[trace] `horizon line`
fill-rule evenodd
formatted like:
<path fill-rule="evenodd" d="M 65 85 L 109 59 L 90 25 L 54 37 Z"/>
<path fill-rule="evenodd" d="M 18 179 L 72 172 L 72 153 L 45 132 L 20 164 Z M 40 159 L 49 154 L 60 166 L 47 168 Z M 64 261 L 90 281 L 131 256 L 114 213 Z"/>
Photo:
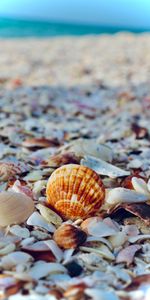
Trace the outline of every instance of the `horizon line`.
<path fill-rule="evenodd" d="M 124 25 L 106 24 L 92 23 L 73 21 L 74 22 L 69 21 L 53 19 L 50 20 L 41 18 L 35 18 L 19 16 L 8 16 L 0 15 L 0 22 L 1 20 L 2 19 L 7 21 L 22 22 L 35 22 L 35 23 L 39 22 L 49 24 L 66 25 L 75 26 L 92 27 L 107 28 L 105 29 L 109 28 L 128 31 L 142 31 L 140 32 L 146 31 L 150 31 L 150 27 L 139 27 L 131 25 L 126 26 Z"/>

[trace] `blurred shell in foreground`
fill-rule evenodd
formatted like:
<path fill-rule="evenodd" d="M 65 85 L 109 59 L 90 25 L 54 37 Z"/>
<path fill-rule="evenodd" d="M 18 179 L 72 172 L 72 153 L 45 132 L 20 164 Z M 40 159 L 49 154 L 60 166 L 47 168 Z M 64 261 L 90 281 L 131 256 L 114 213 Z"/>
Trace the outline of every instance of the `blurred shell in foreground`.
<path fill-rule="evenodd" d="M 99 177 L 97 173 L 92 170 L 84 166 L 74 164 L 70 164 L 59 168 L 55 170 L 49 179 L 47 185 L 47 191 L 46 189 L 47 196 L 47 200 L 48 204 L 52 207 L 65 219 L 69 218 L 73 220 L 75 219 L 82 218 L 84 219 L 92 215 L 99 210 L 102 205 L 104 201 L 105 195 L 105 189 L 101 179 Z"/>
<path fill-rule="evenodd" d="M 0 195 L 0 226 L 7 226 L 13 224 L 19 224 L 25 221 L 32 213 L 34 209 L 34 204 L 32 199 L 25 195 L 20 193 L 8 192 L 1 192 Z"/>

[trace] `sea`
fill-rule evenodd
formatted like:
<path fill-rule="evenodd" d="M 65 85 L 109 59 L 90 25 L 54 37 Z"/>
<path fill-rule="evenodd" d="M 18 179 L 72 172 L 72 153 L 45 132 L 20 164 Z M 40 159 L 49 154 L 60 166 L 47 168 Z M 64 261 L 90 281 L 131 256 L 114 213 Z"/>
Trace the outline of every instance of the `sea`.
<path fill-rule="evenodd" d="M 64 36 L 68 35 L 69 36 L 93 35 L 106 34 L 114 34 L 121 31 L 124 31 L 136 33 L 140 33 L 148 31 L 149 30 L 134 29 L 126 27 L 126 28 L 111 26 L 84 25 L 82 24 L 75 24 L 59 22 L 40 21 L 30 20 L 22 20 L 7 18 L 0 18 L 0 38 L 20 38 L 33 37 L 42 38 L 47 37 Z"/>

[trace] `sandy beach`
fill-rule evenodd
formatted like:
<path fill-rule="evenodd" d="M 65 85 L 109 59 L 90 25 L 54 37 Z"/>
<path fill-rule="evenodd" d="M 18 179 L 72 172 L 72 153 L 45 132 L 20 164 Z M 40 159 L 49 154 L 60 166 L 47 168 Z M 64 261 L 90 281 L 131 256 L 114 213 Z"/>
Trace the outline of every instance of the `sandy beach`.
<path fill-rule="evenodd" d="M 0 191 L 20 193 L 33 199 L 35 206 L 31 216 L 26 216 L 24 223 L 0 222 L 0 299 L 20 300 L 24 299 L 33 300 L 52 300 L 63 299 L 72 300 L 85 299 L 124 300 L 147 300 L 150 281 L 150 179 L 150 34 L 137 35 L 126 33 L 112 35 L 54 38 L 48 39 L 22 39 L 0 40 Z M 61 225 L 55 217 L 43 221 L 45 225 L 41 225 L 39 215 L 44 219 L 45 214 L 37 207 L 39 203 L 44 206 L 46 199 L 46 187 L 48 179 L 53 172 L 62 165 L 74 163 L 92 168 L 100 175 L 106 190 L 104 208 L 96 213 L 99 219 L 94 219 L 93 223 L 86 227 L 87 240 L 73 250 L 60 247 L 53 237 L 53 233 Z M 70 219 L 67 224 L 71 224 L 79 229 L 84 229 L 82 217 L 74 221 Z M 69 268 L 77 270 L 77 274 L 72 274 Z M 108 194 L 115 190 L 115 195 Z M 90 226 L 95 228 L 90 233 Z"/>

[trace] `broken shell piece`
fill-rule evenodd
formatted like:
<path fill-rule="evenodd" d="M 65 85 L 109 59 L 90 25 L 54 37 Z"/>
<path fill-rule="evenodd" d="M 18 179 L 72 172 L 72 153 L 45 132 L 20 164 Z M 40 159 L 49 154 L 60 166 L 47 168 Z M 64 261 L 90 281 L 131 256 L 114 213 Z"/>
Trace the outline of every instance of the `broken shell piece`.
<path fill-rule="evenodd" d="M 15 226 L 12 226 L 9 230 L 11 233 L 15 235 L 20 237 L 21 238 L 28 238 L 30 235 L 30 233 L 28 229 L 26 228 L 24 228 L 18 225 L 13 225 Z"/>
<path fill-rule="evenodd" d="M 100 242 L 106 245 L 106 247 L 107 245 L 109 249 L 112 250 L 112 246 L 108 239 L 102 237 L 88 236 L 86 242 L 86 243 L 91 242 L 89 243 L 96 242 Z"/>
<path fill-rule="evenodd" d="M 120 232 L 116 233 L 116 235 L 114 235 L 110 237 L 109 236 L 109 241 L 113 247 L 113 248 L 117 248 L 121 246 L 128 240 L 127 235 L 123 232 Z"/>
<path fill-rule="evenodd" d="M 125 262 L 128 266 L 132 263 L 134 259 L 135 253 L 141 249 L 141 246 L 139 245 L 134 244 L 136 245 L 132 245 L 125 248 L 120 251 L 117 256 L 116 261 L 118 263 L 120 263 Z"/>
<path fill-rule="evenodd" d="M 2 299 L 6 298 L 5 299 L 11 295 L 16 294 L 19 290 L 22 284 L 17 280 L 11 276 L 5 274 L 1 274 L 0 277 L 0 295 L 2 296 L 1 300 Z M 3 295 L 5 297 L 3 298 Z"/>
<path fill-rule="evenodd" d="M 93 170 L 98 174 L 107 176 L 113 178 L 121 177 L 129 175 L 130 173 L 129 171 L 125 171 L 104 161 L 100 159 L 98 159 L 92 156 L 85 156 L 84 159 L 81 160 L 81 165 L 88 167 Z"/>
<path fill-rule="evenodd" d="M 52 210 L 44 205 L 39 203 L 39 205 L 38 203 L 36 207 L 40 212 L 41 214 L 47 222 L 50 222 L 57 226 L 57 227 L 61 225 L 63 220 L 62 219 L 61 217 Z"/>
<path fill-rule="evenodd" d="M 0 251 L 0 256 L 1 256 L 5 255 L 14 251 L 16 247 L 14 243 L 11 243 L 7 245 L 3 245 L 5 246 L 1 248 Z M 0 246 L 2 246 L 1 244 Z"/>
<path fill-rule="evenodd" d="M 19 224 L 23 222 L 31 215 L 34 210 L 34 204 L 32 199 L 25 195 L 20 193 L 8 192 L 1 192 L 0 195 L 0 226 L 6 226 L 14 224 Z"/>
<path fill-rule="evenodd" d="M 21 193 L 26 195 L 31 198 L 33 198 L 33 194 L 30 188 L 26 185 L 22 185 L 21 182 L 22 181 L 16 180 L 11 188 L 9 188 L 9 192 L 10 191 L 18 193 Z"/>
<path fill-rule="evenodd" d="M 123 208 L 127 211 L 128 211 L 133 214 L 137 216 L 142 220 L 144 221 L 146 225 L 150 225 L 150 205 L 149 205 L 145 203 L 136 203 L 128 204 L 126 203 L 122 205 L 122 209 Z"/>
<path fill-rule="evenodd" d="M 35 170 L 31 172 L 23 178 L 25 181 L 29 181 L 34 182 L 42 179 L 43 172 L 40 170 Z"/>
<path fill-rule="evenodd" d="M 132 183 L 132 179 L 133 177 L 136 178 L 140 178 L 144 180 L 146 183 L 146 177 L 145 177 L 141 175 L 140 175 L 139 171 L 137 172 L 136 170 L 132 175 L 125 177 L 121 182 L 121 187 L 122 187 L 133 190 L 134 188 Z"/>
<path fill-rule="evenodd" d="M 57 168 L 64 165 L 69 164 L 79 164 L 80 160 L 75 154 L 71 152 L 71 153 L 66 152 L 68 153 L 57 154 L 53 155 L 49 158 L 47 162 L 50 167 Z"/>
<path fill-rule="evenodd" d="M 134 277 L 131 283 L 126 287 L 126 291 L 135 290 L 141 286 L 144 285 L 149 285 L 150 283 L 150 274 L 143 274 L 141 275 L 140 275 L 136 277 Z"/>
<path fill-rule="evenodd" d="M 85 294 L 88 296 L 90 296 L 90 299 L 95 300 L 119 300 L 118 296 L 112 291 L 109 291 L 101 290 L 97 288 L 88 288 L 86 289 L 85 290 Z"/>
<path fill-rule="evenodd" d="M 15 251 L 17 252 L 13 252 L 1 258 L 1 264 L 3 268 L 8 269 L 9 269 L 17 265 L 22 264 L 27 264 L 25 263 L 33 261 L 33 257 L 30 255 L 20 251 Z"/>
<path fill-rule="evenodd" d="M 27 225 L 39 227 L 43 228 L 50 232 L 54 232 L 56 228 L 50 223 L 47 223 L 43 217 L 37 212 L 35 212 L 28 218 L 27 223 Z"/>
<path fill-rule="evenodd" d="M 107 191 L 105 199 L 105 203 L 109 205 L 115 205 L 119 203 L 129 203 L 146 202 L 149 198 L 149 197 L 145 195 L 139 193 L 135 191 L 119 187 Z"/>
<path fill-rule="evenodd" d="M 51 240 L 48 240 L 44 241 L 44 242 L 52 252 L 56 258 L 59 263 L 62 259 L 63 257 L 63 252 L 57 245 L 55 241 Z"/>
<path fill-rule="evenodd" d="M 42 190 L 45 189 L 47 181 L 45 180 L 38 180 L 40 181 L 36 181 L 34 184 L 33 189 L 32 191 L 35 198 L 38 199 L 40 197 L 41 193 Z"/>
<path fill-rule="evenodd" d="M 119 231 L 117 230 L 115 230 L 114 227 L 109 226 L 102 220 L 98 217 L 91 217 L 82 222 L 81 227 L 84 230 L 90 235 L 97 237 L 105 237 L 109 236 L 114 235 Z"/>
<path fill-rule="evenodd" d="M 91 140 L 83 139 L 80 138 L 80 139 L 74 141 L 65 146 L 61 147 L 59 152 L 64 153 L 72 152 L 73 153 L 80 159 L 86 155 L 90 155 L 95 157 L 100 158 L 103 160 L 111 162 L 113 157 L 113 153 L 112 149 L 108 146 L 103 144 L 98 144 L 97 145 L 96 140 L 92 139 Z"/>
<path fill-rule="evenodd" d="M 57 263 L 52 263 L 40 262 L 33 266 L 28 273 L 29 276 L 34 279 L 37 280 L 44 277 L 48 276 L 50 274 L 54 274 L 67 273 L 67 269 L 61 264 Z"/>
<path fill-rule="evenodd" d="M 85 232 L 70 224 L 64 224 L 58 228 L 55 232 L 54 235 L 54 239 L 57 244 L 61 247 L 65 249 L 76 248 L 80 245 L 85 242 L 86 238 L 86 234 Z"/>
<path fill-rule="evenodd" d="M 150 200 L 150 193 L 147 186 L 146 182 L 142 179 L 141 178 L 133 177 L 132 179 L 132 183 L 133 187 L 136 191 L 136 192 L 146 195 Z"/>
<path fill-rule="evenodd" d="M 11 177 L 21 173 L 26 170 L 23 170 L 23 167 L 22 169 L 20 164 L 20 167 L 18 164 L 18 166 L 12 163 L 2 162 L 0 162 L 0 181 L 6 181 Z"/>
<path fill-rule="evenodd" d="M 47 186 L 46 192 L 47 196 L 47 203 L 52 207 L 65 219 L 70 219 L 75 220 L 79 218 L 83 218 L 84 219 L 98 211 L 102 205 L 104 201 L 105 195 L 105 189 L 102 181 L 96 173 L 92 170 L 86 167 L 78 165 L 73 164 L 69 164 L 59 168 L 53 172 L 51 176 L 48 181 Z"/>
<path fill-rule="evenodd" d="M 103 257 L 109 260 L 114 260 L 115 258 L 115 256 L 113 254 L 106 245 L 102 244 L 101 246 L 95 248 L 93 247 L 88 247 L 82 246 L 81 245 L 80 250 L 87 252 L 91 253 L 90 252 L 98 254 Z"/>
<path fill-rule="evenodd" d="M 42 260 L 48 262 L 54 262 L 56 261 L 55 254 L 53 254 L 50 248 L 44 241 L 39 241 L 35 243 L 30 245 L 26 245 L 22 247 L 22 250 L 29 254 L 33 256 L 35 260 Z"/>
<path fill-rule="evenodd" d="M 36 138 L 32 137 L 34 138 L 29 138 L 24 141 L 23 140 L 22 146 L 28 148 L 32 148 L 36 147 L 39 148 L 43 148 L 54 147 L 59 145 L 59 143 L 57 139 L 47 139 L 43 137 L 39 138 Z"/>
<path fill-rule="evenodd" d="M 150 240 L 150 234 L 144 234 L 146 235 L 141 235 L 129 237 L 128 239 L 130 243 L 134 243 L 140 240 L 144 240 L 145 239 Z"/>

